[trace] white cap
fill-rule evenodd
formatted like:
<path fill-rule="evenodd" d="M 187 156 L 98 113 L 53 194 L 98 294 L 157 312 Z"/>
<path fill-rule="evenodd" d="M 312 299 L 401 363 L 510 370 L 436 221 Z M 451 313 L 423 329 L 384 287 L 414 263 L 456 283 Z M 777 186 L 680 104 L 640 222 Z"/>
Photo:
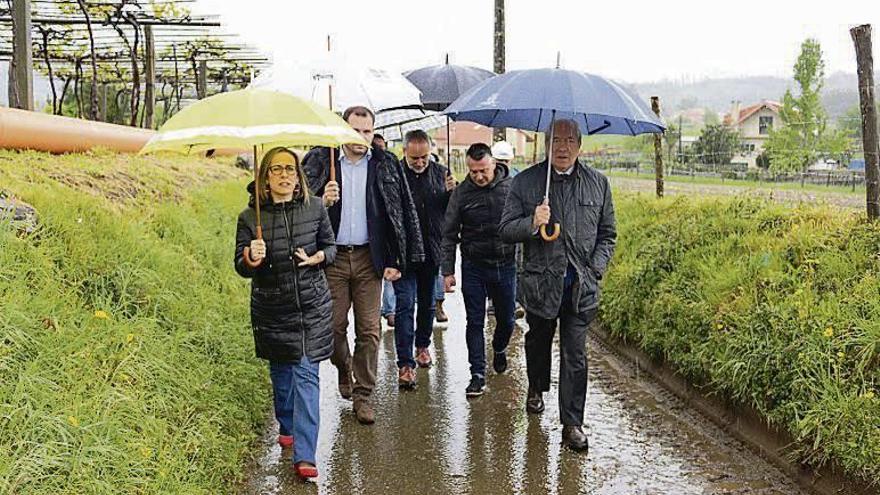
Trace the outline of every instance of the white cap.
<path fill-rule="evenodd" d="M 494 159 L 499 160 L 514 160 L 514 150 L 511 144 L 505 141 L 499 141 L 494 144 L 491 148 L 491 154 Z"/>

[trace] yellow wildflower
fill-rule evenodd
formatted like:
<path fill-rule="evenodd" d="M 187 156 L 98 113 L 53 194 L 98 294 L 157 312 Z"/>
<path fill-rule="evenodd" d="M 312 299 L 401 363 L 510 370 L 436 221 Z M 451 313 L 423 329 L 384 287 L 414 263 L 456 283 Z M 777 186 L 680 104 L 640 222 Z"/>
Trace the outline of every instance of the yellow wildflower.
<path fill-rule="evenodd" d="M 134 340 L 135 336 L 133 333 L 129 333 L 126 337 L 126 341 L 127 343 L 131 343 Z"/>
<path fill-rule="evenodd" d="M 845 358 L 845 353 L 841 351 L 837 353 L 837 357 L 842 360 L 843 359 Z"/>
<path fill-rule="evenodd" d="M 872 399 L 875 397 L 875 393 L 872 391 L 868 391 L 863 394 L 863 397 L 868 399 Z"/>
<path fill-rule="evenodd" d="M 78 419 L 74 416 L 70 416 L 66 419 L 68 419 L 68 423 L 72 426 L 77 427 L 79 427 L 79 423 Z"/>
<path fill-rule="evenodd" d="M 834 332 L 833 328 L 829 327 L 825 329 L 824 334 L 826 337 L 831 338 L 834 336 Z"/>
<path fill-rule="evenodd" d="M 104 319 L 109 319 L 109 314 L 105 311 L 101 310 L 97 310 L 93 313 L 95 318 Z"/>

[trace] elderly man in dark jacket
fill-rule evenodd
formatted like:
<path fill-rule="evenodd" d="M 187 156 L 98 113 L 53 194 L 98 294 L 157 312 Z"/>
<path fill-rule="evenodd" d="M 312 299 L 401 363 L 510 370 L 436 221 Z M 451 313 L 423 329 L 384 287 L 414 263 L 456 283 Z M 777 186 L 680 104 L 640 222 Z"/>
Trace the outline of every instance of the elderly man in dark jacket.
<path fill-rule="evenodd" d="M 336 151 L 334 162 L 336 181 L 329 181 L 330 149 L 318 147 L 307 154 L 302 163 L 310 189 L 323 198 L 336 238 L 338 250 L 336 263 L 326 269 L 333 305 L 334 352 L 331 360 L 339 371 L 339 392 L 345 398 L 353 398 L 353 410 L 362 424 L 373 424 L 376 415 L 370 400 L 376 380 L 381 322 L 379 310 L 383 275 L 389 281 L 397 280 L 410 264 L 423 261 L 424 255 L 421 234 L 411 195 L 400 164 L 395 156 L 377 147 L 347 145 Z M 351 107 L 344 112 L 343 118 L 370 143 L 373 137 L 374 113 L 363 107 Z M 347 337 L 349 309 L 354 306 L 355 346 L 353 356 L 350 350 Z"/>
<path fill-rule="evenodd" d="M 442 271 L 446 291 L 451 291 L 455 283 L 456 246 L 460 241 L 462 257 L 461 266 L 462 289 L 467 317 L 466 334 L 471 380 L 465 392 L 468 398 L 482 395 L 485 385 L 486 365 L 484 327 L 487 297 L 491 299 L 495 308 L 496 325 L 492 345 L 494 352 L 493 367 L 497 374 L 507 370 L 506 350 L 514 327 L 516 279 L 515 246 L 501 241 L 498 227 L 511 182 L 507 166 L 494 161 L 489 146 L 483 143 L 474 143 L 466 152 L 468 175 L 452 194 L 446 212 L 442 249 L 443 255 Z"/>
<path fill-rule="evenodd" d="M 429 350 L 434 320 L 435 288 L 441 257 L 440 245 L 444 215 L 451 191 L 455 186 L 455 180 L 447 173 L 447 169 L 433 160 L 430 154 L 430 139 L 424 131 L 416 130 L 407 133 L 404 139 L 404 174 L 415 204 L 415 210 L 425 251 L 425 262 L 412 264 L 404 269 L 402 277 L 393 283 L 396 299 L 395 339 L 399 372 L 398 385 L 405 389 L 411 389 L 416 385 L 415 366 L 430 367 L 432 362 Z M 415 304 L 419 307 L 414 321 Z M 413 358 L 413 344 L 417 350 Z"/>
<path fill-rule="evenodd" d="M 560 352 L 559 407 L 565 444 L 576 450 L 587 450 L 589 441 L 582 429 L 587 383 L 585 339 L 588 325 L 595 317 L 599 302 L 599 283 L 613 254 L 616 238 L 616 227 L 610 186 L 606 177 L 577 160 L 582 138 L 577 123 L 561 119 L 554 124 L 551 160 L 531 167 L 515 176 L 505 207 L 500 228 L 502 238 L 509 243 L 523 243 L 524 268 L 518 283 L 518 296 L 525 310 L 529 329 L 526 335 L 526 355 L 528 380 L 527 412 L 538 414 L 544 410 L 543 393 L 549 390 L 552 341 L 558 321 L 560 330 Z M 556 241 L 545 242 L 539 234 L 539 227 L 554 223 L 561 224 L 561 235 Z M 547 168 L 552 165 L 549 205 L 544 201 Z"/>

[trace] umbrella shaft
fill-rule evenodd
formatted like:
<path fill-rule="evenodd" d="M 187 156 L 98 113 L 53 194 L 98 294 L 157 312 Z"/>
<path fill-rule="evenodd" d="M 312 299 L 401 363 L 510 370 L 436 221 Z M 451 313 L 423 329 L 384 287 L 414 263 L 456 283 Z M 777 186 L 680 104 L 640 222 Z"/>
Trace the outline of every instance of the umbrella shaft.
<path fill-rule="evenodd" d="M 253 146 L 254 173 L 255 179 L 255 198 L 256 220 L 256 230 L 257 239 L 262 239 L 262 231 L 260 209 L 261 198 L 260 194 L 261 190 L 259 176 L 259 164 L 257 152 L 257 146 Z"/>
<path fill-rule="evenodd" d="M 554 109 L 551 115 L 550 132 L 550 136 L 547 154 L 547 167 L 546 183 L 544 201 L 549 204 L 549 198 L 552 166 L 553 146 L 555 115 L 556 111 Z"/>

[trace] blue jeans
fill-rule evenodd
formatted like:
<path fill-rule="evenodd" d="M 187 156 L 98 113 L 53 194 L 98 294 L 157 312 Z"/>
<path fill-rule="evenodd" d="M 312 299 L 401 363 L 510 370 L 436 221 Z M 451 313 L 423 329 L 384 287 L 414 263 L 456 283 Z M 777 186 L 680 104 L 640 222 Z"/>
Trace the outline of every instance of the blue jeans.
<path fill-rule="evenodd" d="M 316 451 L 320 421 L 319 380 L 319 364 L 310 362 L 304 355 L 299 364 L 273 362 L 269 363 L 274 399 L 275 415 L 280 427 L 280 435 L 293 435 L 294 443 L 293 463 L 308 462 L 316 465 Z"/>
<path fill-rule="evenodd" d="M 445 301 L 444 278 L 442 274 L 438 274 L 435 285 L 434 290 L 434 295 L 435 301 Z"/>
<path fill-rule="evenodd" d="M 466 339 L 471 375 L 485 378 L 486 363 L 484 327 L 485 322 L 487 297 L 492 300 L 495 310 L 496 326 L 492 342 L 494 352 L 502 352 L 506 350 L 513 331 L 515 318 L 516 267 L 514 263 L 498 267 L 480 265 L 463 259 L 461 265 L 462 283 L 461 288 L 466 310 Z"/>
<path fill-rule="evenodd" d="M 383 280 L 382 297 L 381 316 L 385 317 L 391 314 L 394 314 L 396 305 L 393 283 L 387 280 Z"/>
<path fill-rule="evenodd" d="M 415 265 L 398 280 L 394 282 L 394 289 L 396 297 L 395 340 L 397 355 L 397 364 L 399 368 L 406 366 L 415 367 L 414 355 L 414 346 L 421 348 L 430 346 L 434 320 L 435 302 L 435 287 L 438 271 L 437 265 L 423 263 Z M 416 303 L 419 308 L 415 311 Z"/>

